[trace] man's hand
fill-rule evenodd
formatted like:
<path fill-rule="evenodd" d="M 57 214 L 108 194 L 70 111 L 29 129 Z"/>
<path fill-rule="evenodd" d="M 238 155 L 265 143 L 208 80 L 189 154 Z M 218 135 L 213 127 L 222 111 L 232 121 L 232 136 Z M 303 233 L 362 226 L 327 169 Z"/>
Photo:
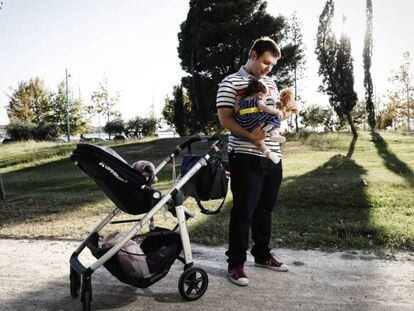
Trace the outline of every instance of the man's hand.
<path fill-rule="evenodd" d="M 256 129 L 251 132 L 250 131 L 249 139 L 255 141 L 265 140 L 266 134 L 264 130 L 263 132 L 263 128 L 264 124 L 262 122 Z"/>

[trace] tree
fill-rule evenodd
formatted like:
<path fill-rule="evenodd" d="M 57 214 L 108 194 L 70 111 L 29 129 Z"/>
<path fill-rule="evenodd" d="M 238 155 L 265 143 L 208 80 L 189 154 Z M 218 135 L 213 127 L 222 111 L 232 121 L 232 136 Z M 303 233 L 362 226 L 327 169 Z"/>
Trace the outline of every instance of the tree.
<path fill-rule="evenodd" d="M 408 51 L 403 54 L 403 63 L 400 67 L 398 71 L 394 72 L 390 80 L 393 84 L 393 89 L 388 91 L 388 97 L 390 104 L 394 106 L 395 113 L 395 117 L 401 119 L 406 120 L 407 128 L 409 130 L 411 130 L 411 125 L 413 117 L 414 105 L 413 97 L 414 87 L 413 83 L 414 79 L 412 73 L 410 72 L 411 58 Z"/>
<path fill-rule="evenodd" d="M 371 74 L 370 70 L 371 66 L 372 51 L 373 47 L 372 30 L 372 18 L 373 14 L 372 9 L 372 0 L 366 0 L 366 30 L 365 34 L 363 54 L 364 72 L 364 81 L 365 93 L 366 109 L 368 113 L 368 123 L 372 131 L 376 130 L 375 129 L 375 112 L 373 100 L 373 86 Z"/>
<path fill-rule="evenodd" d="M 178 52 L 183 70 L 190 74 L 182 79 L 182 85 L 188 92 L 191 104 L 190 126 L 193 132 L 201 132 L 208 133 L 220 128 L 216 112 L 215 104 L 218 86 L 220 82 L 225 76 L 238 70 L 247 60 L 249 49 L 254 40 L 262 36 L 268 36 L 278 42 L 284 38 L 285 19 L 281 16 L 274 18 L 266 12 L 266 2 L 259 0 L 247 0 L 243 1 L 231 0 L 226 1 L 190 0 L 190 8 L 186 20 L 181 24 L 178 36 L 179 43 Z M 291 46 L 282 47 L 282 57 L 270 74 L 276 78 L 280 87 L 291 85 L 292 75 L 288 67 L 295 55 L 295 48 Z"/>
<path fill-rule="evenodd" d="M 335 111 L 330 107 L 323 107 L 314 104 L 307 107 L 307 109 L 301 112 L 300 115 L 302 119 L 303 125 L 311 127 L 315 130 L 318 126 L 323 126 L 325 131 L 329 130 L 330 131 L 337 131 L 342 128 L 344 123 L 342 119 L 335 117 Z"/>
<path fill-rule="evenodd" d="M 366 109 L 366 103 L 363 101 L 357 101 L 357 102 L 351 113 L 353 121 L 356 127 L 365 130 L 368 117 L 368 113 Z"/>
<path fill-rule="evenodd" d="M 173 93 L 173 98 L 171 99 L 167 96 L 165 100 L 165 105 L 163 109 L 162 114 L 168 125 L 172 126 L 176 129 L 177 133 L 181 136 L 187 136 L 190 132 L 189 122 L 190 118 L 190 104 L 187 93 L 186 95 L 183 89 L 182 84 L 174 86 Z"/>
<path fill-rule="evenodd" d="M 108 92 L 107 79 L 105 78 L 100 84 L 97 91 L 93 92 L 91 96 L 91 101 L 92 99 L 93 105 L 86 106 L 86 111 L 91 115 L 98 115 L 99 120 L 102 113 L 106 117 L 108 122 L 113 118 L 120 118 L 120 112 L 114 109 L 114 108 L 119 101 L 120 96 L 118 91 L 113 95 Z"/>
<path fill-rule="evenodd" d="M 128 137 L 137 137 L 150 136 L 154 135 L 159 121 L 152 117 L 146 118 L 144 118 L 137 116 L 136 117 L 128 121 L 126 127 L 125 131 Z"/>
<path fill-rule="evenodd" d="M 389 104 L 383 109 L 378 111 L 376 115 L 376 120 L 377 128 L 381 130 L 383 130 L 389 128 L 393 126 L 393 122 L 396 118 L 397 120 L 397 115 L 396 106 L 391 104 Z"/>
<path fill-rule="evenodd" d="M 104 131 L 110 135 L 113 134 L 120 134 L 125 133 L 125 126 L 124 122 L 121 118 L 117 118 L 106 123 L 104 127 Z"/>
<path fill-rule="evenodd" d="M 32 122 L 28 121 L 24 121 L 16 119 L 11 119 L 11 122 L 7 125 L 6 129 L 9 136 L 14 140 L 51 140 L 55 139 L 58 135 L 58 126 L 54 123 L 42 121 L 36 124 Z"/>
<path fill-rule="evenodd" d="M 286 27 L 287 31 L 287 35 L 286 35 L 288 43 L 293 46 L 295 56 L 292 60 L 291 64 L 293 72 L 293 82 L 295 98 L 296 101 L 300 99 L 300 95 L 298 93 L 298 81 L 304 77 L 305 65 L 304 51 L 304 47 L 302 33 L 302 23 L 297 15 L 296 11 L 295 11 Z M 299 130 L 298 119 L 298 113 L 294 116 L 296 131 L 297 133 Z"/>
<path fill-rule="evenodd" d="M 158 124 L 158 120 L 157 119 L 153 117 L 148 117 L 150 118 L 145 118 L 143 119 L 142 132 L 142 136 L 154 136 Z"/>
<path fill-rule="evenodd" d="M 11 95 L 9 95 L 9 102 L 6 107 L 8 116 L 10 119 L 14 119 L 22 121 L 27 121 L 35 123 L 44 122 L 53 112 L 50 106 L 50 102 L 51 94 L 50 90 L 46 88 L 43 81 L 38 77 L 31 79 L 27 82 L 23 81 L 19 82 L 17 89 L 13 91 Z"/>
<path fill-rule="evenodd" d="M 351 46 L 349 37 L 343 31 L 338 42 L 332 30 L 332 21 L 334 14 L 334 4 L 332 0 L 328 0 L 320 17 L 317 35 L 317 41 L 316 50 L 317 58 L 320 64 L 319 69 L 319 73 L 322 78 L 322 83 L 319 89 L 328 95 L 330 104 L 334 109 L 340 119 L 346 118 L 354 137 L 358 136 L 352 117 L 351 112 L 357 101 L 357 96 L 354 90 L 353 61 L 351 54 Z M 345 22 L 345 16 L 342 21 Z"/>
<path fill-rule="evenodd" d="M 64 82 L 63 81 L 58 84 L 57 92 L 52 94 L 51 100 L 50 104 L 53 112 L 51 114 L 48 118 L 48 121 L 54 123 L 58 125 L 58 131 L 59 135 L 67 134 L 67 124 L 66 101 L 66 91 Z M 71 134 L 75 135 L 83 132 L 87 130 L 88 126 L 83 111 L 83 105 L 81 100 L 74 99 L 71 93 L 69 93 L 68 103 L 69 117 L 70 126 Z"/>

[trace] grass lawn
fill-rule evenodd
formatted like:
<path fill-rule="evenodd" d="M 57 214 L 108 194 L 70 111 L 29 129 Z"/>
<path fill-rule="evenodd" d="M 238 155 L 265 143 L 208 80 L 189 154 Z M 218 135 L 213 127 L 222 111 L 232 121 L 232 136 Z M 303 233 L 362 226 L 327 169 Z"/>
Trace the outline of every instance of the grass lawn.
<path fill-rule="evenodd" d="M 284 147 L 284 179 L 274 214 L 272 247 L 325 248 L 389 248 L 414 249 L 414 136 L 394 133 L 382 133 L 374 135 L 363 131 L 355 143 L 349 134 L 314 134 L 300 137 L 290 136 Z M 7 199 L 0 202 L 0 237 L 32 237 L 83 238 L 114 206 L 91 180 L 68 159 L 75 144 L 29 143 L 0 145 L 0 169 L 5 185 Z M 197 212 L 196 218 L 189 221 L 191 241 L 209 245 L 222 245 L 227 243 L 229 213 L 232 203 L 230 190 L 222 214 L 207 217 Z M 130 163 L 139 159 L 145 159 L 158 163 L 174 150 L 183 138 L 170 139 L 151 139 L 128 142 L 111 146 Z M 170 189 L 172 169 L 170 165 L 162 170 L 156 189 L 164 191 Z M 160 226 L 172 226 L 175 221 L 170 214 L 158 213 L 156 220 Z M 128 230 L 131 225 L 110 225 L 106 230 Z M 195 203 L 190 199 L 185 202 L 190 209 L 197 210 Z M 215 208 L 220 202 L 210 202 L 210 206 Z"/>

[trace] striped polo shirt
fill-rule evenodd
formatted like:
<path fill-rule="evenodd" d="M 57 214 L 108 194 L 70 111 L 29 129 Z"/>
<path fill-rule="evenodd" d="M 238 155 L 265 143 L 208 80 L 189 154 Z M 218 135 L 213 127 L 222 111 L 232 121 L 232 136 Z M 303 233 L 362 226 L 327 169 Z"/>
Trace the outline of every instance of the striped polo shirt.
<path fill-rule="evenodd" d="M 277 115 L 268 113 L 260 110 L 258 106 L 261 101 L 261 99 L 257 97 L 248 97 L 246 98 L 242 98 L 240 102 L 240 110 L 238 114 L 236 114 L 235 118 L 237 122 L 250 132 L 256 129 L 259 125 L 263 123 L 272 125 L 276 127 L 280 128 L 280 122 Z"/>
<path fill-rule="evenodd" d="M 216 105 L 217 109 L 224 108 L 234 108 L 236 96 L 242 94 L 247 87 L 250 80 L 255 77 L 248 73 L 242 65 L 239 71 L 224 78 L 219 87 L 217 95 Z M 228 152 L 233 151 L 237 153 L 243 153 L 265 157 L 262 153 L 256 146 L 254 143 L 244 138 L 239 137 L 231 133 L 229 136 Z M 278 91 L 275 82 L 266 76 L 266 77 L 261 78 L 269 89 L 269 93 L 270 93 L 266 99 L 267 104 L 274 106 L 277 100 Z M 281 156 L 280 143 L 270 141 L 269 135 L 266 135 L 265 142 L 268 147 L 274 152 Z"/>

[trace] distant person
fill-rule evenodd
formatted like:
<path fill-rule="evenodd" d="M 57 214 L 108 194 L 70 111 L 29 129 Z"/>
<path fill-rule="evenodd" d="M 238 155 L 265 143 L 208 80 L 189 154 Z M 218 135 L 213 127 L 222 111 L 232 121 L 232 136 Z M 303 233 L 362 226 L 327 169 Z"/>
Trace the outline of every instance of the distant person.
<path fill-rule="evenodd" d="M 280 57 L 280 50 L 276 43 L 268 37 L 264 37 L 255 41 L 250 50 L 247 62 L 239 71 L 226 77 L 220 84 L 217 96 L 217 105 L 218 115 L 221 125 L 231 131 L 228 146 L 230 171 L 232 180 L 231 185 L 233 196 L 233 206 L 231 210 L 229 229 L 229 246 L 226 252 L 228 264 L 228 278 L 233 283 L 245 287 L 249 282 L 244 267 L 249 240 L 249 231 L 252 231 L 253 246 L 251 252 L 257 266 L 269 268 L 278 271 L 288 271 L 288 267 L 273 256 L 269 247 L 272 224 L 272 212 L 276 202 L 282 178 L 282 160 L 276 164 L 264 155 L 254 142 L 263 140 L 267 147 L 281 158 L 280 142 L 271 141 L 270 135 L 263 130 L 261 124 L 251 131 L 247 130 L 236 121 L 234 108 L 237 95 L 241 95 L 247 87 L 252 79 L 261 79 L 266 86 L 268 90 L 263 100 L 268 104 L 274 106 L 277 101 L 277 88 L 275 82 L 267 76 Z M 280 121 L 287 118 L 291 113 L 287 112 L 282 115 Z M 291 109 L 298 108 L 293 104 Z"/>

